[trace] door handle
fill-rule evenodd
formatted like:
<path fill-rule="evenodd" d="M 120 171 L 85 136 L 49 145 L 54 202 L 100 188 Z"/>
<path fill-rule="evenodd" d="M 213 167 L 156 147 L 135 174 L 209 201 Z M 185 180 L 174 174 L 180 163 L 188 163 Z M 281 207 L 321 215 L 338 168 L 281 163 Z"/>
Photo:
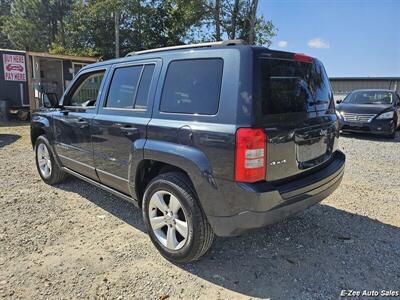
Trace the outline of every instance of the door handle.
<path fill-rule="evenodd" d="M 138 133 L 139 132 L 138 128 L 129 126 L 130 125 L 125 125 L 127 126 L 121 126 L 120 129 L 124 134 L 130 136 Z"/>
<path fill-rule="evenodd" d="M 79 127 L 82 129 L 88 127 L 88 123 L 89 124 L 85 119 L 78 119 L 77 124 L 79 124 Z"/>

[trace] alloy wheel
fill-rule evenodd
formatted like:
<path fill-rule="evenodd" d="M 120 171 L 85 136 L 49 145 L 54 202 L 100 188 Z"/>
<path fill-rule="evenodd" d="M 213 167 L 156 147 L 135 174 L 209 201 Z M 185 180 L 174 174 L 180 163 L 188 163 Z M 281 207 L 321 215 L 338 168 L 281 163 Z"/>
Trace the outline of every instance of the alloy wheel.
<path fill-rule="evenodd" d="M 50 157 L 49 152 L 46 145 L 42 143 L 38 145 L 37 154 L 37 160 L 38 164 L 41 174 L 44 178 L 48 178 L 51 176 L 52 166 Z"/>
<path fill-rule="evenodd" d="M 149 218 L 151 226 L 155 236 L 162 245 L 170 250 L 174 250 L 175 251 L 181 249 L 185 244 L 188 238 L 188 224 L 185 212 L 178 198 L 173 195 L 169 192 L 164 190 L 159 190 L 153 194 L 149 202 Z"/>

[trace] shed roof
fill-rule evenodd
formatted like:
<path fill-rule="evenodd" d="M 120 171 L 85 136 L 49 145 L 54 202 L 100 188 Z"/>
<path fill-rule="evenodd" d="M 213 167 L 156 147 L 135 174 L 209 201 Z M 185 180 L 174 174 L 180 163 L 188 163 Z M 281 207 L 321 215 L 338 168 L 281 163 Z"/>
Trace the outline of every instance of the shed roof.
<path fill-rule="evenodd" d="M 337 80 L 337 81 L 341 80 L 345 81 L 346 80 L 361 80 L 366 81 L 370 80 L 379 81 L 387 81 L 400 80 L 400 77 L 330 77 L 329 79 L 334 81 Z"/>
<path fill-rule="evenodd" d="M 78 56 L 68 55 L 50 54 L 51 53 L 41 52 L 27 51 L 27 54 L 31 56 L 47 58 L 61 59 L 66 60 L 76 61 L 87 62 L 97 62 L 98 60 L 97 58 L 93 57 Z"/>
<path fill-rule="evenodd" d="M 33 56 L 47 58 L 61 59 L 74 61 L 85 62 L 89 62 L 93 63 L 98 61 L 99 60 L 95 57 L 80 56 L 70 55 L 52 54 L 44 52 L 28 51 L 18 50 L 8 49 L 4 49 L 0 48 L 0 51 L 8 52 L 25 53 L 31 56 Z"/>

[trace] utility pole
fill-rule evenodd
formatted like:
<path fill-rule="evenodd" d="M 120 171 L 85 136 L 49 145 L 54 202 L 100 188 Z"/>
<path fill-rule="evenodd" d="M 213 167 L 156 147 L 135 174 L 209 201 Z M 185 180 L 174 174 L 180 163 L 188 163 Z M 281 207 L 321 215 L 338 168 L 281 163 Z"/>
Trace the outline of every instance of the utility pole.
<path fill-rule="evenodd" d="M 254 44 L 255 42 L 255 26 L 257 18 L 257 12 L 258 4 L 258 0 L 253 0 L 251 4 L 250 13 L 249 40 L 249 44 Z"/>
<path fill-rule="evenodd" d="M 115 26 L 115 56 L 117 59 L 120 55 L 119 39 L 119 20 L 119 12 L 116 11 L 114 14 Z"/>
<path fill-rule="evenodd" d="M 216 41 L 220 41 L 221 39 L 221 21 L 220 17 L 221 11 L 221 5 L 220 1 L 222 0 L 216 0 L 215 3 L 214 12 L 215 30 L 216 31 L 215 35 L 215 39 Z"/>

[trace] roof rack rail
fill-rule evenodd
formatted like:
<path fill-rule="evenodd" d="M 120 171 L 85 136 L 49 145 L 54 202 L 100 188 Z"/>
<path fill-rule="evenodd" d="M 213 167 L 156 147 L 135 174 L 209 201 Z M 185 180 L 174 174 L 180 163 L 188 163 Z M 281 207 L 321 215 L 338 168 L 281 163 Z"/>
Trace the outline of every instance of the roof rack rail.
<path fill-rule="evenodd" d="M 144 54 L 158 52 L 173 50 L 187 49 L 196 48 L 200 48 L 216 46 L 221 46 L 242 45 L 247 43 L 243 40 L 239 39 L 235 39 L 233 40 L 229 40 L 214 42 L 209 42 L 196 44 L 182 45 L 168 47 L 164 47 L 146 50 L 139 51 L 135 52 L 131 52 L 126 55 L 126 57 Z"/>

